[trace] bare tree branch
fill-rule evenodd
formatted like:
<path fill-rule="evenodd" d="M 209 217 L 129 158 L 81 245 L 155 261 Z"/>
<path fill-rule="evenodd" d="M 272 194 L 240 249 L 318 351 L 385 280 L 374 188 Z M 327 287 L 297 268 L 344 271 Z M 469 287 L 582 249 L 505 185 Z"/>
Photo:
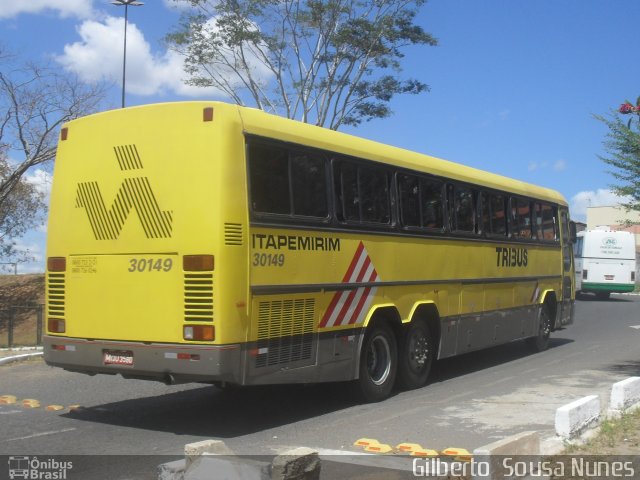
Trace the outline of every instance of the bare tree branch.
<path fill-rule="evenodd" d="M 170 47 L 184 54 L 189 85 L 216 86 L 239 104 L 248 104 L 293 118 L 335 129 L 346 124 L 353 125 L 392 114 L 389 105 L 394 96 L 400 94 L 416 94 L 427 90 L 427 86 L 416 80 L 387 81 L 392 70 L 394 78 L 399 76 L 404 47 L 411 45 L 433 46 L 437 44 L 435 39 L 413 21 L 424 0 L 173 0 L 191 5 L 195 10 L 186 15 L 178 29 L 166 37 Z"/>

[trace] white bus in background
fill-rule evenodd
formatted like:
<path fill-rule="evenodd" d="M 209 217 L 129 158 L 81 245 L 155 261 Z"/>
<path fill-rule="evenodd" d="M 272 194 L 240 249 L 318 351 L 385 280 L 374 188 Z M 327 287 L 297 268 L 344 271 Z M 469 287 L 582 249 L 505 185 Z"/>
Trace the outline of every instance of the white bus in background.
<path fill-rule="evenodd" d="M 577 241 L 574 246 L 576 285 L 576 292 L 593 293 L 600 299 L 608 299 L 611 293 L 620 293 L 631 292 L 635 290 L 636 261 L 635 238 L 634 234 L 624 231 L 614 231 L 606 227 L 598 227 L 593 230 L 578 232 Z"/>

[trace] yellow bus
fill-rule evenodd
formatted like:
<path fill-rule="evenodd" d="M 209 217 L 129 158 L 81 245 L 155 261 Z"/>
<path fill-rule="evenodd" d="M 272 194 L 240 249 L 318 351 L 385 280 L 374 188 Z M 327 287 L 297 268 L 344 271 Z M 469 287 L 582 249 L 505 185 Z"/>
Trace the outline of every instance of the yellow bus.
<path fill-rule="evenodd" d="M 271 115 L 258 110 L 215 102 L 185 102 L 142 106 L 96 114 L 67 123 L 61 131 L 53 183 L 48 234 L 45 360 L 51 365 L 89 374 L 119 374 L 126 378 L 242 385 L 350 381 L 365 401 L 384 400 L 394 387 L 417 388 L 426 384 L 433 361 L 520 339 L 538 351 L 547 348 L 550 332 L 573 322 L 574 272 L 567 203 L 560 193 L 447 161 Z"/>

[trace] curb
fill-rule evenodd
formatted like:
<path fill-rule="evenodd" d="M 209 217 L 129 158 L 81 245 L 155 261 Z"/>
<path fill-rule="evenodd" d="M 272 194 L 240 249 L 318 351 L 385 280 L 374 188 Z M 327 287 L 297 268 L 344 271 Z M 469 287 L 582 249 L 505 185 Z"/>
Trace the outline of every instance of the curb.
<path fill-rule="evenodd" d="M 473 452 L 473 462 L 482 463 L 486 466 L 481 474 L 479 470 L 473 472 L 473 480 L 487 479 L 509 478 L 503 462 L 505 456 L 527 456 L 531 465 L 536 462 L 531 461 L 539 459 L 541 450 L 539 433 L 536 431 L 526 431 L 477 448 Z M 537 472 L 529 470 L 525 473 L 530 476 L 535 475 Z"/>
<path fill-rule="evenodd" d="M 635 408 L 640 402 L 640 377 L 630 377 L 622 381 L 613 384 L 611 392 L 608 414 L 610 417 L 615 418 L 619 417 L 624 413 Z"/>
<path fill-rule="evenodd" d="M 216 478 L 229 478 L 247 480 L 319 480 L 321 467 L 318 451 L 304 447 L 299 447 L 279 454 L 270 462 L 248 458 L 236 457 L 233 451 L 227 447 L 223 441 L 217 440 L 204 440 L 204 441 L 188 444 L 184 446 L 185 459 L 159 465 L 157 471 L 159 480 L 208 480 L 212 478 L 212 472 L 216 472 Z"/>
<path fill-rule="evenodd" d="M 25 360 L 43 355 L 43 351 L 38 351 L 40 352 L 36 352 L 11 356 L 7 357 L 0 358 L 0 366 Z"/>
<path fill-rule="evenodd" d="M 600 423 L 600 415 L 601 409 L 599 396 L 595 395 L 590 395 L 565 405 L 556 410 L 555 423 L 556 434 L 566 440 L 570 440 L 580 436 L 592 427 Z"/>

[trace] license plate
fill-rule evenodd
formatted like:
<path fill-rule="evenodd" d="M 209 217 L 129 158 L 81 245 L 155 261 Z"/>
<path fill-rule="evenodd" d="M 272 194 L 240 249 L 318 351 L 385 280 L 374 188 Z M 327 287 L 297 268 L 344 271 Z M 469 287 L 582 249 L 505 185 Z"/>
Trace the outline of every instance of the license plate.
<path fill-rule="evenodd" d="M 116 365 L 133 366 L 134 362 L 133 351 L 126 351 L 104 350 L 103 353 L 103 361 L 104 365 Z"/>
<path fill-rule="evenodd" d="M 610 281 L 614 280 L 615 276 L 613 275 L 605 275 L 605 279 L 609 281 Z"/>

